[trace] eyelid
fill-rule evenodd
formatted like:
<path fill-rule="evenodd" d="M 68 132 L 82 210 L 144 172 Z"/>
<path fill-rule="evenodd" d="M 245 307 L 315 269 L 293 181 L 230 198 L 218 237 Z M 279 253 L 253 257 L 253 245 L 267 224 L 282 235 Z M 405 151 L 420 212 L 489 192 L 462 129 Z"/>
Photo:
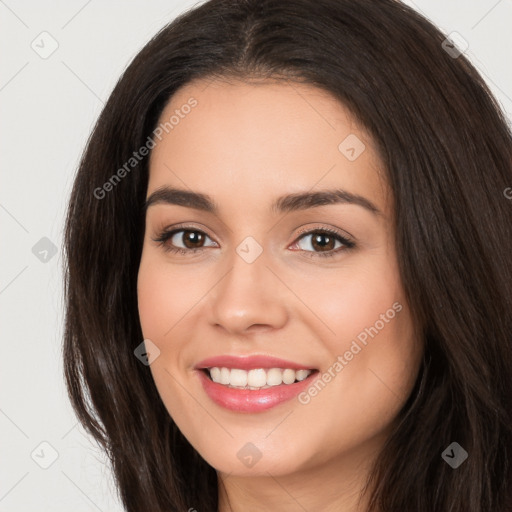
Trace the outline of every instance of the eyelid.
<path fill-rule="evenodd" d="M 351 234 L 338 228 L 334 228 L 318 225 L 315 227 L 304 227 L 299 229 L 291 245 L 295 245 L 304 235 L 313 235 L 316 233 L 326 233 L 338 238 L 338 241 L 345 247 L 323 252 L 299 250 L 309 257 L 325 257 L 334 256 L 343 251 L 355 247 L 356 245 L 354 238 Z M 171 252 L 184 254 L 189 253 L 195 253 L 211 246 L 195 248 L 168 247 L 167 243 L 175 234 L 181 231 L 190 231 L 202 233 L 213 242 L 218 245 L 214 238 L 208 234 L 207 230 L 192 225 L 187 223 L 183 223 L 164 228 L 160 230 L 157 238 L 153 238 L 153 241 L 158 242 L 167 252 Z"/>
<path fill-rule="evenodd" d="M 305 233 L 310 233 L 318 231 L 324 232 L 328 232 L 339 236 L 345 238 L 351 242 L 355 244 L 356 239 L 353 235 L 346 231 L 339 228 L 330 227 L 323 225 L 318 225 L 317 227 L 313 227 L 309 226 L 308 227 L 300 228 L 297 233 L 297 239 L 301 235 Z"/>
<path fill-rule="evenodd" d="M 324 231 L 344 237 L 355 243 L 355 237 L 348 232 L 337 228 L 332 228 L 322 225 L 318 225 L 313 227 L 309 226 L 299 228 L 295 236 L 294 243 L 303 233 L 310 233 L 316 231 Z M 208 234 L 208 230 L 202 227 L 198 228 L 197 227 L 187 223 L 180 223 L 172 226 L 162 228 L 158 233 L 169 233 L 181 230 L 199 231 L 203 233 L 213 240 L 215 238 Z"/>
<path fill-rule="evenodd" d="M 157 231 L 158 235 L 164 234 L 173 235 L 177 232 L 182 231 L 190 231 L 199 232 L 205 235 L 209 238 L 216 243 L 213 236 L 211 236 L 206 228 L 202 227 L 198 227 L 194 225 L 187 223 L 180 223 L 178 224 L 164 227 Z"/>

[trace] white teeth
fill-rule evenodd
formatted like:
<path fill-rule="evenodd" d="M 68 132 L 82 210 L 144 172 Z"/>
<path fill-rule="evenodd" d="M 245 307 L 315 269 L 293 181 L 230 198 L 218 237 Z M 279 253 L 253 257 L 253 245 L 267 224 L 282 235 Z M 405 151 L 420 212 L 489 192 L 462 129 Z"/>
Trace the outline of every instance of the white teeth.
<path fill-rule="evenodd" d="M 291 369 L 287 369 L 283 370 L 283 376 L 282 374 L 283 383 L 288 384 L 292 384 L 295 380 L 295 370 Z"/>
<path fill-rule="evenodd" d="M 268 386 L 272 386 L 281 385 L 282 383 L 282 370 L 278 368 L 273 368 L 266 371 L 266 383 Z"/>
<path fill-rule="evenodd" d="M 255 388 L 262 387 L 266 385 L 266 379 L 267 381 L 266 373 L 264 369 L 253 369 L 248 372 L 247 382 L 248 386 Z"/>
<path fill-rule="evenodd" d="M 218 382 L 224 385 L 229 385 L 230 381 L 230 370 L 227 368 L 221 368 L 220 371 L 220 379 Z M 213 377 L 212 375 L 212 379 L 213 381 Z"/>
<path fill-rule="evenodd" d="M 217 367 L 213 367 L 210 371 L 211 377 L 214 382 L 221 382 L 221 369 Z"/>
<path fill-rule="evenodd" d="M 311 374 L 312 370 L 300 370 L 273 368 L 266 370 L 261 368 L 248 371 L 234 368 L 233 369 L 225 368 L 213 367 L 208 369 L 212 381 L 218 383 L 232 387 L 247 389 L 262 389 L 283 384 L 292 384 L 296 381 L 301 381 L 307 378 Z"/>
<path fill-rule="evenodd" d="M 296 373 L 295 377 L 297 381 L 301 381 L 308 377 L 308 376 L 311 372 L 308 370 L 297 370 Z"/>
<path fill-rule="evenodd" d="M 245 387 L 247 384 L 248 372 L 244 370 L 240 369 L 231 369 L 230 376 L 230 383 L 232 386 L 239 387 Z"/>

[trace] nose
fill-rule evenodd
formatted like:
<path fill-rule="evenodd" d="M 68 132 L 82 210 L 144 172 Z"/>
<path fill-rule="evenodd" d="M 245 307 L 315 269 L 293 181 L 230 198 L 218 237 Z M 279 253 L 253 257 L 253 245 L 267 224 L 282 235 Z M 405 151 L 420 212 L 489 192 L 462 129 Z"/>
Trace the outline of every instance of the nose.
<path fill-rule="evenodd" d="M 251 332 L 264 331 L 282 328 L 286 323 L 289 316 L 288 309 L 290 302 L 290 294 L 281 281 L 267 265 L 267 261 L 263 254 L 250 264 L 235 253 L 231 259 L 232 265 L 209 294 L 209 307 L 210 320 L 213 325 L 222 327 L 227 333 L 240 336 Z"/>

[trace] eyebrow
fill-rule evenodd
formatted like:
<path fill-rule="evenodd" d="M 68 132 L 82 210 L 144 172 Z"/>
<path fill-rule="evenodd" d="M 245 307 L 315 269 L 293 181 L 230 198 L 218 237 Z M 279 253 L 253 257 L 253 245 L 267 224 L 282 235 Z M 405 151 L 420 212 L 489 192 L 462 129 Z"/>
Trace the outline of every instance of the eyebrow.
<path fill-rule="evenodd" d="M 270 209 L 272 213 L 276 214 L 304 210 L 326 205 L 341 204 L 359 205 L 378 217 L 383 214 L 371 201 L 364 197 L 341 189 L 330 189 L 310 192 L 293 193 L 278 197 L 271 205 Z M 209 195 L 197 192 L 163 186 L 152 193 L 146 200 L 144 206 L 144 213 L 151 206 L 158 204 L 169 204 L 182 206 L 199 210 L 217 215 L 219 211 L 219 207 Z"/>

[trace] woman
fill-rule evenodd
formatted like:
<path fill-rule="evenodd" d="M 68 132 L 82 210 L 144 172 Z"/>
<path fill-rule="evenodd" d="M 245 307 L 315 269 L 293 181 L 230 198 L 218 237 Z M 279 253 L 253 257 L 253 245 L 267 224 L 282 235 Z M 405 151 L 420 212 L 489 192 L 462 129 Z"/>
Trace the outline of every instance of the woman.
<path fill-rule="evenodd" d="M 66 228 L 66 291 L 65 372 L 71 400 L 82 423 L 109 453 L 122 502 L 129 511 L 341 510 L 346 511 L 506 511 L 511 504 L 512 274 L 512 208 L 506 192 L 512 184 L 512 143 L 507 123 L 480 76 L 461 53 L 435 27 L 411 9 L 395 1 L 299 0 L 293 2 L 212 0 L 178 17 L 151 40 L 123 74 L 99 119 L 81 161 L 70 202 Z"/>

